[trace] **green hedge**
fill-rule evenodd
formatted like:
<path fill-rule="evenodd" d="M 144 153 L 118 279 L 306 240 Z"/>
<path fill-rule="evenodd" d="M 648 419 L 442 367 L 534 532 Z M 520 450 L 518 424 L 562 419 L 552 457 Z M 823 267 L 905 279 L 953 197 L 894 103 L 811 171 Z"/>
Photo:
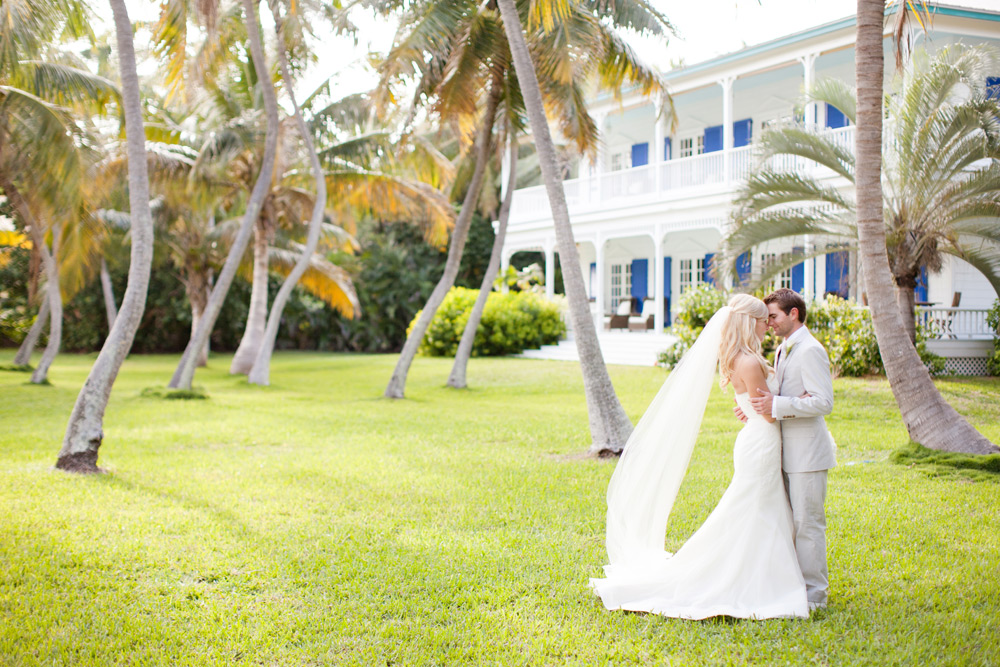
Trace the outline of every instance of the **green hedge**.
<path fill-rule="evenodd" d="M 1000 376 L 1000 299 L 996 299 L 993 305 L 987 316 L 987 322 L 994 334 L 993 347 L 992 355 L 987 359 L 987 372 L 991 375 L 996 376 Z"/>
<path fill-rule="evenodd" d="M 525 349 L 556 343 L 565 332 L 565 324 L 562 318 L 560 305 L 535 292 L 511 292 L 506 294 L 494 292 L 488 297 L 473 347 L 473 356 L 497 356 L 519 353 Z M 419 347 L 419 353 L 428 356 L 454 356 L 474 304 L 478 296 L 478 290 L 454 287 L 447 294 L 430 325 Z M 423 311 L 416 313 L 407 330 L 408 335 Z"/>
<path fill-rule="evenodd" d="M 858 307 L 854 303 L 835 296 L 827 296 L 823 301 L 814 301 L 807 306 L 807 325 L 810 331 L 826 348 L 834 374 L 840 376 L 859 376 L 885 373 L 869 311 Z M 682 355 L 693 343 L 712 315 L 728 301 L 728 295 L 710 285 L 702 285 L 686 292 L 679 301 L 679 311 L 671 331 L 679 340 L 673 347 L 660 354 L 659 362 L 668 369 L 674 367 Z M 926 350 L 927 333 L 921 326 L 917 328 L 917 351 L 932 374 L 944 372 L 944 359 Z M 763 342 L 764 354 L 773 360 L 773 352 L 777 345 L 777 338 L 769 330 Z"/>

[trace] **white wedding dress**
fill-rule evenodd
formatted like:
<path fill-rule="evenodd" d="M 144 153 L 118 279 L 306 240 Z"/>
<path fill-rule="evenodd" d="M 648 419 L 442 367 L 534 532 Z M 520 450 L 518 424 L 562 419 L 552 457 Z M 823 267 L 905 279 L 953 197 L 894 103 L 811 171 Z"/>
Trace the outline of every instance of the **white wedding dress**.
<path fill-rule="evenodd" d="M 607 608 L 639 611 L 686 619 L 702 619 L 722 615 L 741 618 L 809 617 L 805 587 L 794 549 L 792 519 L 781 476 L 781 438 L 779 424 L 768 422 L 753 410 L 747 393 L 737 394 L 735 399 L 749 419 L 736 438 L 734 449 L 734 473 L 731 483 L 711 515 L 690 539 L 673 555 L 648 550 L 638 555 L 626 553 L 606 567 L 607 579 L 591 579 L 591 584 Z M 768 380 L 769 389 L 776 393 L 778 385 L 773 375 Z"/>

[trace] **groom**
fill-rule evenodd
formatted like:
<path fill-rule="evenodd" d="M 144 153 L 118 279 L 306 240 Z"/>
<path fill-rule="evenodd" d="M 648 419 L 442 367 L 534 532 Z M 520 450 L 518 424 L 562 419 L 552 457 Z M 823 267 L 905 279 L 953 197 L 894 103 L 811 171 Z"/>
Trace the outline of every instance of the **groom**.
<path fill-rule="evenodd" d="M 782 437 L 782 466 L 786 490 L 792 510 L 797 558 L 805 581 L 810 610 L 826 606 L 828 581 L 825 532 L 826 524 L 824 506 L 827 488 L 827 471 L 836 465 L 835 444 L 826 426 L 824 415 L 831 413 L 833 405 L 832 377 L 827 352 L 805 326 L 807 305 L 799 294 L 789 289 L 778 289 L 763 299 L 769 310 L 768 325 L 783 341 L 775 356 L 775 372 L 780 387 L 776 396 L 758 389 L 759 396 L 751 400 L 756 413 L 769 415 L 780 422 Z"/>

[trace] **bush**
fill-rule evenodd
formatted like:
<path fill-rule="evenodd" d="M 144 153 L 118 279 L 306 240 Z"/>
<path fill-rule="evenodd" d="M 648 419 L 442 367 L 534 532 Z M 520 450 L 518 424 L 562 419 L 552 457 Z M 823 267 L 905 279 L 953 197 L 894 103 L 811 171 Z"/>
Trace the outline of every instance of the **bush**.
<path fill-rule="evenodd" d="M 561 305 L 533 292 L 513 292 L 505 294 L 493 292 L 488 297 L 473 347 L 473 356 L 497 356 L 519 353 L 523 350 L 557 342 L 565 332 L 565 324 L 562 318 Z M 419 348 L 419 353 L 428 356 L 454 356 L 474 304 L 478 296 L 478 290 L 455 287 L 449 291 L 431 322 Z M 411 331 L 420 316 L 422 310 L 414 316 L 407 331 Z"/>
<path fill-rule="evenodd" d="M 987 322 L 994 335 L 993 344 L 993 352 L 987 361 L 987 372 L 991 375 L 996 376 L 1000 376 L 1000 299 L 996 299 L 993 305 L 987 316 Z"/>
<path fill-rule="evenodd" d="M 678 301 L 678 312 L 669 332 L 678 338 L 677 343 L 660 354 L 657 363 L 668 369 L 672 369 L 697 338 L 711 317 L 728 302 L 728 295 L 709 284 L 703 284 L 685 291 Z"/>

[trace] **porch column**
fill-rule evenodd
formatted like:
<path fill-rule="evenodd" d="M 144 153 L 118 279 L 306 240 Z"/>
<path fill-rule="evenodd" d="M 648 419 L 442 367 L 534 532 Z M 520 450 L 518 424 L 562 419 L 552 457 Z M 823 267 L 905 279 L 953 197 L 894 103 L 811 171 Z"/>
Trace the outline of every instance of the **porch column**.
<path fill-rule="evenodd" d="M 506 275 L 510 266 L 510 262 L 513 252 L 504 248 L 501 259 L 500 275 L 506 278 Z M 506 294 L 509 290 L 505 279 L 501 284 L 500 292 Z"/>
<path fill-rule="evenodd" d="M 808 93 L 815 83 L 815 61 L 819 54 L 811 53 L 798 58 L 804 69 L 804 89 Z M 804 123 L 807 129 L 815 128 L 818 124 L 817 111 L 817 105 L 811 102 L 805 106 Z"/>
<path fill-rule="evenodd" d="M 510 150 L 509 152 L 511 138 L 508 133 L 506 144 L 506 148 L 503 152 L 501 167 L 501 184 L 500 201 L 504 199 L 509 178 L 511 165 L 510 162 Z"/>
<path fill-rule="evenodd" d="M 604 324 L 603 322 L 605 309 L 605 268 L 604 241 L 599 233 L 595 240 L 596 285 L 595 294 L 595 325 L 598 332 L 602 332 Z"/>
<path fill-rule="evenodd" d="M 813 259 L 804 260 L 804 297 L 807 302 L 815 298 L 814 291 L 814 272 L 815 264 Z M 805 234 L 803 246 L 805 254 L 809 254 L 812 250 L 811 245 L 811 237 Z"/>
<path fill-rule="evenodd" d="M 733 127 L 733 84 L 736 77 L 726 77 L 718 82 L 722 88 L 723 98 L 723 159 L 724 179 L 727 183 L 731 181 L 732 177 L 732 153 L 734 144 Z"/>
<path fill-rule="evenodd" d="M 598 113 L 593 116 L 597 130 L 597 143 L 594 155 L 591 157 L 589 165 L 589 177 L 587 191 L 587 197 L 589 202 L 596 202 L 600 201 L 600 179 L 601 175 L 604 171 L 604 165 L 606 152 L 605 131 L 606 113 Z"/>
<path fill-rule="evenodd" d="M 654 317 L 654 331 L 658 334 L 662 332 L 664 327 L 664 255 L 662 247 L 662 234 L 660 225 L 656 225 L 653 236 L 654 250 L 654 270 L 651 272 L 654 280 L 654 290 L 653 290 L 655 302 Z"/>
<path fill-rule="evenodd" d="M 551 239 L 547 239 L 544 246 L 545 260 L 545 281 L 546 297 L 550 300 L 554 298 L 555 267 L 554 266 L 555 262 L 554 243 Z"/>

